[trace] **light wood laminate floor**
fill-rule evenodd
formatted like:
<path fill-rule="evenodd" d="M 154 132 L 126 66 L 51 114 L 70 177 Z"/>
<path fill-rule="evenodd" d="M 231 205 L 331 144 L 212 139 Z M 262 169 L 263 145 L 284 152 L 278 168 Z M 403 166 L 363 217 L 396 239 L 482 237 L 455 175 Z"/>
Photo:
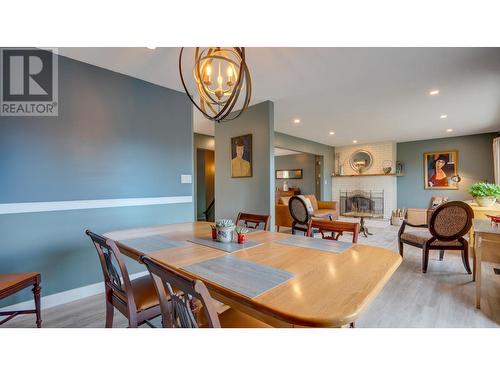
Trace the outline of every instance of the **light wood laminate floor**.
<path fill-rule="evenodd" d="M 493 263 L 483 262 L 483 289 L 481 311 L 474 308 L 475 290 L 471 275 L 466 274 L 458 252 L 447 251 L 443 261 L 438 261 L 438 252 L 431 252 L 427 275 L 421 273 L 421 250 L 406 245 L 403 263 L 379 295 L 356 323 L 356 327 L 500 327 L 500 276 L 493 274 Z M 103 327 L 105 318 L 104 296 L 97 295 L 67 304 L 44 310 L 42 314 L 43 327 Z M 360 236 L 359 242 L 386 247 L 397 252 L 397 227 L 375 224 L 368 227 L 375 234 L 366 238 Z M 35 327 L 34 317 L 29 316 L 16 317 L 2 327 Z M 115 312 L 114 327 L 126 327 L 127 323 L 120 313 Z M 350 241 L 349 237 L 345 236 L 344 241 Z M 154 323 L 159 326 L 158 318 Z"/>

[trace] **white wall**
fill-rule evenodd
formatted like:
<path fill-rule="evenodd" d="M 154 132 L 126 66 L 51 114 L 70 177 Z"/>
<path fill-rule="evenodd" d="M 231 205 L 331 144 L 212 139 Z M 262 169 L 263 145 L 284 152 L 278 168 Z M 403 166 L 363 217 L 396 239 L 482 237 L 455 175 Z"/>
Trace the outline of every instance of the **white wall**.
<path fill-rule="evenodd" d="M 338 155 L 338 163 L 344 166 L 344 174 L 348 175 L 353 174 L 358 174 L 350 167 L 349 160 L 350 156 L 357 150 L 364 150 L 370 152 L 374 158 L 372 166 L 369 169 L 364 171 L 365 174 L 374 174 L 383 173 L 383 164 L 385 160 L 390 160 L 392 163 L 392 173 L 394 173 L 395 169 L 397 150 L 396 143 L 387 142 L 385 143 L 378 143 L 359 145 L 355 145 L 336 147 L 335 150 L 336 158 Z"/>
<path fill-rule="evenodd" d="M 397 177 L 393 176 L 368 176 L 338 177 L 332 177 L 332 194 L 333 200 L 340 201 L 340 191 L 358 190 L 375 191 L 384 191 L 384 218 L 389 220 L 392 210 L 397 209 Z M 397 150 L 396 143 L 387 142 L 385 143 L 379 143 L 338 147 L 335 148 L 336 157 L 338 157 L 338 163 L 344 166 L 344 175 L 353 175 L 357 174 L 350 166 L 349 161 L 350 155 L 358 150 L 364 150 L 370 152 L 373 157 L 373 163 L 371 167 L 363 172 L 364 175 L 369 174 L 379 174 L 383 173 L 383 162 L 389 159 L 392 163 L 392 169 L 391 173 L 395 173 L 395 169 Z"/>
<path fill-rule="evenodd" d="M 340 191 L 360 190 L 373 191 L 384 191 L 384 219 L 389 219 L 391 215 L 392 210 L 397 208 L 397 177 L 393 176 L 366 176 L 340 177 L 332 177 L 332 182 L 333 190 L 332 192 L 333 200 L 340 202 Z"/>

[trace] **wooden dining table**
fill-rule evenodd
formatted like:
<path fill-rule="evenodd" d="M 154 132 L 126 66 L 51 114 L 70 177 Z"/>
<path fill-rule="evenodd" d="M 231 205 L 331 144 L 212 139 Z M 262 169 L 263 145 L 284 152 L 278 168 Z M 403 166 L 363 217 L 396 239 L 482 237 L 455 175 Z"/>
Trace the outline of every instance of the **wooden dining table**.
<path fill-rule="evenodd" d="M 115 231 L 104 234 L 115 241 L 124 255 L 140 262 L 142 256 L 146 255 L 191 277 L 200 279 L 205 282 L 213 298 L 231 307 L 246 313 L 274 327 L 341 327 L 355 322 L 388 281 L 401 263 L 402 259 L 398 253 L 381 247 L 359 244 L 345 244 L 346 250 L 338 253 L 309 248 L 292 244 L 300 239 L 289 234 L 255 230 L 247 235 L 247 240 L 259 245 L 229 254 L 218 249 L 187 241 L 193 238 L 206 238 L 211 234 L 210 222 L 191 222 L 185 223 Z M 184 267 L 224 256 L 235 257 L 291 273 L 293 277 L 265 292 L 252 298 L 198 275 L 185 270 Z M 141 247 L 137 239 L 158 235 L 173 241 L 178 241 L 183 244 L 178 247 L 148 251 Z"/>

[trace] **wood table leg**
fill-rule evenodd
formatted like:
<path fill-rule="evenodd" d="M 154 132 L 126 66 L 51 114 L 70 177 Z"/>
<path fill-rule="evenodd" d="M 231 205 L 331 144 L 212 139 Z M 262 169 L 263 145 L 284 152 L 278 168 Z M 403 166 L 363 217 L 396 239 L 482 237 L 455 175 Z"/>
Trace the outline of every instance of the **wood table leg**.
<path fill-rule="evenodd" d="M 476 267 L 477 265 L 475 251 L 475 242 L 474 231 L 472 227 L 471 230 L 469 232 L 469 252 L 473 257 L 473 281 L 477 280 L 476 279 Z"/>
<path fill-rule="evenodd" d="M 480 245 L 480 235 L 478 232 L 475 236 L 475 244 L 474 248 L 475 254 L 474 260 L 475 259 L 475 274 L 476 294 L 476 308 L 480 310 L 481 290 L 481 259 L 482 253 Z"/>
<path fill-rule="evenodd" d="M 40 295 L 41 289 L 40 284 L 36 281 L 32 290 L 33 291 L 35 304 L 36 322 L 37 328 L 41 328 L 41 322 L 42 324 L 41 315 L 41 306 Z"/>

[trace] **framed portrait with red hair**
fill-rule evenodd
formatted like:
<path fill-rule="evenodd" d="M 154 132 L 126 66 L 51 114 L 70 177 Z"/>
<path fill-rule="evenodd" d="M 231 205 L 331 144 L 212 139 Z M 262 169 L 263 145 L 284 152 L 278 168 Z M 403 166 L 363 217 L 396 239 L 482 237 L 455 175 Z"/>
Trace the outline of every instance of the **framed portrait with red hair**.
<path fill-rule="evenodd" d="M 447 189 L 451 190 L 458 189 L 458 185 L 460 180 L 458 170 L 458 151 L 455 150 L 451 151 L 429 152 L 424 153 L 424 184 L 425 189 Z"/>

